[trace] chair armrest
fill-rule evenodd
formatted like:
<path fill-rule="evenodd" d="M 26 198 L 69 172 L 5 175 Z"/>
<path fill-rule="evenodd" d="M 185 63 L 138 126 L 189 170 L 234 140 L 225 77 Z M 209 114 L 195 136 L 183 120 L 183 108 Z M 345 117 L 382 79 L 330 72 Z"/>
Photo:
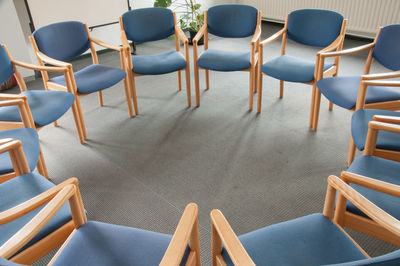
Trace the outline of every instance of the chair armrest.
<path fill-rule="evenodd" d="M 65 62 L 55 59 L 52 58 L 46 55 L 39 51 L 35 53 L 39 58 L 41 60 L 46 63 L 50 64 L 51 65 L 62 67 L 71 67 L 73 66 L 69 63 Z"/>
<path fill-rule="evenodd" d="M 384 79 L 396 78 L 400 77 L 400 71 L 392 71 L 394 72 L 390 72 L 375 74 L 370 74 L 362 75 L 361 78 L 363 80 L 367 80 Z"/>
<path fill-rule="evenodd" d="M 383 122 L 385 123 L 400 124 L 400 117 L 394 116 L 379 115 L 375 115 L 373 118 L 373 121 Z"/>
<path fill-rule="evenodd" d="M 0 107 L 9 106 L 16 105 L 20 105 L 24 103 L 24 99 L 14 99 L 10 100 L 0 101 Z"/>
<path fill-rule="evenodd" d="M 207 25 L 205 23 L 200 29 L 196 35 L 193 39 L 193 41 L 192 39 L 193 45 L 197 45 L 197 43 L 200 39 L 205 33 L 207 29 Z"/>
<path fill-rule="evenodd" d="M 217 237 L 221 240 L 232 261 L 234 265 L 255 265 L 231 227 L 224 216 L 220 210 L 214 209 L 210 213 L 212 226 L 215 230 L 217 235 L 212 237 L 213 239 Z"/>
<path fill-rule="evenodd" d="M 94 42 L 96 44 L 109 49 L 113 50 L 120 51 L 125 48 L 119 46 L 113 45 L 102 41 L 98 39 L 96 39 L 92 37 L 90 37 L 90 41 Z"/>
<path fill-rule="evenodd" d="M 332 50 L 337 49 L 344 40 L 344 37 L 340 35 L 341 36 L 339 36 L 328 46 L 320 50 L 317 54 L 320 53 L 334 51 Z"/>
<path fill-rule="evenodd" d="M 191 250 L 192 252 L 192 244 L 194 247 L 195 256 L 200 256 L 199 252 L 198 225 L 198 206 L 194 203 L 189 203 L 186 207 L 183 213 L 173 236 L 160 264 L 161 265 L 180 265 L 183 256 L 187 247 L 188 242 L 190 242 Z"/>
<path fill-rule="evenodd" d="M 14 99 L 27 99 L 26 95 L 17 94 L 1 93 L 0 94 L 0 99 L 8 99 L 6 100 L 11 99 L 9 100 Z"/>
<path fill-rule="evenodd" d="M 380 130 L 382 130 L 396 133 L 400 133 L 400 125 L 388 123 L 381 122 L 375 121 L 370 121 L 368 124 L 369 129 Z"/>
<path fill-rule="evenodd" d="M 34 120 L 33 120 L 31 112 L 28 104 L 27 97 L 26 95 L 16 94 L 10 94 L 0 93 L 0 100 L 4 100 L 5 101 L 0 101 L 0 107 L 4 106 L 8 106 L 17 105 L 21 120 L 25 128 L 35 128 Z"/>
<path fill-rule="evenodd" d="M 251 44 L 256 44 L 256 42 L 260 39 L 261 33 L 261 27 L 259 24 L 258 28 L 257 26 L 255 32 L 253 35 L 251 40 Z"/>
<path fill-rule="evenodd" d="M 260 46 L 261 48 L 267 44 L 272 42 L 274 41 L 283 35 L 286 31 L 287 30 L 283 29 L 279 31 L 274 34 L 268 38 L 260 42 Z"/>
<path fill-rule="evenodd" d="M 39 71 L 58 72 L 64 72 L 68 71 L 68 70 L 67 66 L 55 66 L 57 67 L 51 66 L 44 66 L 36 65 L 24 62 L 13 60 L 11 60 L 12 63 L 18 66 L 25 68 Z"/>
<path fill-rule="evenodd" d="M 325 58 L 326 57 L 340 56 L 345 55 L 354 54 L 365 50 L 370 49 L 374 47 L 375 43 L 372 43 L 364 45 L 339 51 L 329 52 L 320 52 L 319 54 L 320 56 Z"/>
<path fill-rule="evenodd" d="M 175 33 L 180 40 L 185 44 L 188 44 L 188 40 L 182 29 L 176 26 L 175 27 Z"/>

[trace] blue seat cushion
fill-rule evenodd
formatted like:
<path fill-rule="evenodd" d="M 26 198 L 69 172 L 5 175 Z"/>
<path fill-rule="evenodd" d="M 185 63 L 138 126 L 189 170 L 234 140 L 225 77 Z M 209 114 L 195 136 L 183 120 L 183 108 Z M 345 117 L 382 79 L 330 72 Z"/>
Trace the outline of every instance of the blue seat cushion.
<path fill-rule="evenodd" d="M 0 265 L 3 266 L 22 266 L 22 264 L 18 264 L 5 259 L 1 257 L 0 258 Z"/>
<path fill-rule="evenodd" d="M 313 214 L 303 217 L 273 225 L 239 236 L 239 238 L 245 249 L 256 265 L 318 265 L 344 262 L 363 259 L 366 258 L 350 239 L 334 224 L 327 218 L 321 214 Z M 233 265 L 226 250 L 224 249 L 222 255 L 228 265 Z"/>
<path fill-rule="evenodd" d="M 7 138 L 12 138 L 16 140 L 20 140 L 22 143 L 23 150 L 29 166 L 31 171 L 35 168 L 39 158 L 40 149 L 39 148 L 39 141 L 38 134 L 36 130 L 31 128 L 19 128 L 17 129 L 8 130 L 4 131 L 0 131 L 0 139 Z M 0 154 L 0 174 L 10 173 L 14 171 L 8 152 Z"/>
<path fill-rule="evenodd" d="M 353 113 L 351 121 L 351 133 L 355 144 L 358 150 L 364 150 L 366 138 L 368 130 L 368 124 L 372 119 L 374 115 L 378 115 L 395 116 L 400 117 L 400 112 L 394 111 L 381 110 L 371 109 L 361 109 Z M 391 132 L 385 131 L 380 130 L 378 136 L 376 148 L 385 149 L 391 150 L 400 151 L 400 134 Z"/>
<path fill-rule="evenodd" d="M 187 64 L 185 60 L 181 54 L 175 51 L 170 51 L 172 52 L 167 52 L 158 54 L 148 55 L 136 55 L 132 56 L 133 72 L 137 74 L 148 75 L 153 75 L 164 74 L 174 72 L 186 68 Z"/>
<path fill-rule="evenodd" d="M 30 173 L 13 178 L 1 184 L 0 185 L 0 212 L 16 206 L 38 195 L 55 186 L 55 185 L 41 175 L 33 173 Z M 34 243 L 46 236 L 71 220 L 70 208 L 68 203 L 66 203 L 42 230 L 22 249 L 30 246 Z M 11 237 L 37 214 L 43 207 L 43 206 L 9 223 L 0 226 L 0 246 L 6 242 Z"/>
<path fill-rule="evenodd" d="M 208 49 L 202 53 L 198 59 L 197 64 L 200 67 L 206 69 L 218 71 L 234 71 L 247 69 L 251 67 L 250 60 L 250 51 L 227 51 Z"/>
<path fill-rule="evenodd" d="M 172 236 L 170 235 L 159 233 L 123 226 L 109 224 L 93 221 L 89 221 L 77 230 L 69 242 L 56 261 L 54 265 L 126 265 L 139 265 L 144 266 L 149 265 L 159 265 L 168 246 L 171 240 Z M 181 264 L 185 263 L 189 250 L 187 249 Z"/>
<path fill-rule="evenodd" d="M 393 184 L 400 185 L 400 163 L 372 156 L 361 156 L 356 158 L 347 171 L 350 172 L 369 177 Z M 350 184 L 354 189 L 358 191 L 364 196 L 375 204 L 394 217 L 400 219 L 400 198 L 396 197 L 354 184 Z M 347 210 L 350 212 L 367 217 L 367 216 L 350 202 L 347 203 Z"/>
<path fill-rule="evenodd" d="M 261 67 L 261 71 L 267 75 L 275 78 L 281 80 L 293 82 L 309 82 L 313 81 L 314 77 L 315 67 L 315 61 L 309 61 L 286 55 L 283 55 L 266 62 Z M 332 66 L 333 66 L 333 63 L 324 63 L 324 70 L 326 70 Z"/>
<path fill-rule="evenodd" d="M 126 77 L 126 72 L 122 69 L 98 64 L 94 64 L 86 67 L 74 73 L 74 75 L 78 93 L 87 94 L 105 89 L 110 87 L 114 85 L 119 82 Z M 60 84 L 64 86 L 66 85 L 64 76 L 62 75 L 50 79 L 50 81 Z"/>
<path fill-rule="evenodd" d="M 63 114 L 67 112 L 72 105 L 75 99 L 74 95 L 68 92 L 62 91 L 50 91 L 39 90 L 35 91 L 27 91 L 20 93 L 27 96 L 28 103 L 32 114 L 33 119 L 36 125 L 41 127 L 51 123 L 55 121 L 60 118 Z M 17 106 L 9 106 L 0 108 L 0 121 L 21 121 L 20 114 Z"/>
<path fill-rule="evenodd" d="M 339 106 L 349 110 L 354 108 L 357 100 L 360 83 L 360 76 L 345 76 L 343 77 L 334 77 L 322 79 L 317 82 L 317 86 L 321 93 L 330 101 Z M 365 103 L 372 103 L 396 100 L 400 100 L 400 91 L 396 91 L 386 87 L 378 86 L 368 86 L 367 90 L 366 99 Z"/>
<path fill-rule="evenodd" d="M 400 265 L 400 250 L 396 250 L 387 254 L 376 257 L 373 258 L 360 260 L 351 262 L 336 264 L 332 264 L 329 266 L 334 266 L 332 265 L 339 266 L 367 266 L 365 265 L 371 266 L 375 265 L 376 266 L 385 266 Z"/>

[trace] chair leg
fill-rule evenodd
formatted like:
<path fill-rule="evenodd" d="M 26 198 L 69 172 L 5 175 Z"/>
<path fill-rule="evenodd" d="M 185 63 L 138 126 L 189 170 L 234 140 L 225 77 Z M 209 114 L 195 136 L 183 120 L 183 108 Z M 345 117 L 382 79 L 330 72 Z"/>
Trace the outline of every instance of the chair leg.
<path fill-rule="evenodd" d="M 129 73 L 128 76 L 128 82 L 130 83 L 131 95 L 134 107 L 135 115 L 138 115 L 138 106 L 137 101 L 136 90 L 134 78 L 133 73 Z"/>
<path fill-rule="evenodd" d="M 188 65 L 185 70 L 186 78 L 186 82 L 187 98 L 187 103 L 188 107 L 191 107 L 191 94 L 190 77 L 190 68 Z"/>
<path fill-rule="evenodd" d="M 103 102 L 102 91 L 98 91 L 98 95 L 99 103 L 100 107 L 103 107 Z"/>
<path fill-rule="evenodd" d="M 129 85 L 128 78 L 129 77 L 125 77 L 124 79 L 124 83 L 126 99 L 128 107 L 129 117 L 133 117 L 133 113 L 131 99 L 131 89 Z"/>
<path fill-rule="evenodd" d="M 278 98 L 283 98 L 284 85 L 284 81 L 282 80 L 280 80 L 280 97 Z"/>
<path fill-rule="evenodd" d="M 315 87 L 315 93 L 314 91 L 315 96 L 314 102 L 314 106 L 312 106 L 312 107 L 314 111 L 313 117 L 310 117 L 310 119 L 313 119 L 312 124 L 313 130 L 316 131 L 317 131 L 318 122 L 319 118 L 320 105 L 321 97 L 321 93 L 318 88 Z M 312 89 L 314 90 L 314 88 Z"/>
<path fill-rule="evenodd" d="M 58 125 L 57 120 L 53 122 L 53 123 L 56 128 Z"/>
<path fill-rule="evenodd" d="M 79 138 L 81 143 L 82 143 L 87 139 L 85 126 L 84 122 L 81 108 L 78 95 L 75 100 L 75 101 L 72 106 L 72 110 L 76 126 L 78 133 Z"/>
<path fill-rule="evenodd" d="M 249 110 L 251 110 L 253 109 L 254 93 L 254 78 L 255 74 L 254 67 L 253 65 L 250 70 L 250 74 L 249 87 Z"/>
<path fill-rule="evenodd" d="M 209 90 L 210 87 L 209 82 L 209 70 L 205 70 L 205 74 L 206 84 L 206 90 Z"/>
<path fill-rule="evenodd" d="M 42 154 L 41 148 L 40 147 L 39 154 L 39 159 L 37 165 L 37 169 L 39 173 L 43 176 L 47 178 L 49 178 L 47 168 L 45 163 L 44 158 Z"/>
<path fill-rule="evenodd" d="M 178 71 L 177 72 L 178 86 L 178 90 L 181 91 L 182 87 L 181 75 L 181 71 L 180 70 Z"/>
<path fill-rule="evenodd" d="M 313 85 L 311 99 L 311 105 L 310 114 L 309 127 L 313 128 L 314 115 L 315 101 L 316 87 L 314 83 Z"/>
<path fill-rule="evenodd" d="M 195 85 L 196 102 L 196 106 L 199 107 L 200 105 L 200 100 L 199 83 L 199 70 L 196 64 L 196 61 L 194 64 L 194 69 Z"/>
<path fill-rule="evenodd" d="M 254 93 L 257 93 L 257 85 L 259 72 L 258 71 L 258 62 L 255 67 L 254 82 Z"/>
<path fill-rule="evenodd" d="M 333 110 L 333 106 L 334 106 L 333 102 L 329 102 L 329 111 L 332 111 Z"/>
<path fill-rule="evenodd" d="M 354 141 L 351 135 L 350 140 L 349 149 L 347 162 L 347 166 L 349 167 L 353 161 L 355 156 L 356 148 L 355 143 L 354 145 Z"/>
<path fill-rule="evenodd" d="M 262 90 L 263 74 L 260 72 L 259 71 L 257 86 L 257 112 L 259 113 L 261 112 L 262 96 Z"/>

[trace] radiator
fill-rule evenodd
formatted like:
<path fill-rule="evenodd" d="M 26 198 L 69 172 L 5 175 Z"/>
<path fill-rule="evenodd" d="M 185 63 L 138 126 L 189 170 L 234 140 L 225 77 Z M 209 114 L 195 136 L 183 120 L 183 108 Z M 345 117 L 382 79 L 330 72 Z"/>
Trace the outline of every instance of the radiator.
<path fill-rule="evenodd" d="M 259 9 L 262 13 L 262 19 L 277 22 L 283 22 L 287 13 L 297 9 L 308 8 L 317 8 L 334 10 L 340 13 L 346 18 L 348 19 L 347 29 L 347 33 L 352 35 L 366 37 L 374 37 L 378 28 L 381 26 L 392 24 L 400 24 L 400 0 L 238 0 L 239 3 L 251 5 Z"/>

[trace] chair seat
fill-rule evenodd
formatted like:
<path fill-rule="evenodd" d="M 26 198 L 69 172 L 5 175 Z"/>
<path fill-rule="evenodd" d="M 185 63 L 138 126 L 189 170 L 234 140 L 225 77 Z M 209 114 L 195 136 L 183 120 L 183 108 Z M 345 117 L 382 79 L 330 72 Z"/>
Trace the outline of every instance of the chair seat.
<path fill-rule="evenodd" d="M 225 51 L 221 50 L 207 49 L 200 56 L 197 61 L 197 65 L 202 68 L 217 71 L 235 71 L 247 69 L 251 67 L 250 60 L 250 51 Z"/>
<path fill-rule="evenodd" d="M 0 185 L 0 212 L 8 209 L 26 201 L 55 186 L 55 185 L 41 175 L 33 173 L 30 173 L 13 178 L 1 184 Z M 67 202 L 60 210 L 42 230 L 22 249 L 24 249 L 41 239 L 71 220 L 70 208 Z M 39 208 L 9 223 L 0 226 L 0 246 L 6 242 L 11 237 L 37 214 L 42 208 Z"/>
<path fill-rule="evenodd" d="M 270 226 L 239 236 L 239 238 L 245 249 L 256 265 L 323 265 L 327 264 L 347 262 L 366 258 L 350 239 L 334 224 L 327 218 L 321 214 L 314 214 Z M 222 255 L 228 265 L 233 265 L 226 251 L 224 249 Z"/>
<path fill-rule="evenodd" d="M 354 108 L 356 104 L 360 82 L 360 76 L 346 76 L 344 77 L 334 77 L 322 79 L 317 82 L 317 86 L 321 93 L 330 101 L 339 106 L 350 110 Z M 386 87 L 378 86 L 368 86 L 366 97 L 366 103 L 372 103 L 388 101 L 395 100 L 400 100 L 400 91 L 396 91 Z"/>
<path fill-rule="evenodd" d="M 76 231 L 71 239 L 56 261 L 54 265 L 144 265 L 159 265 L 168 246 L 171 240 L 172 236 L 170 235 L 122 226 L 93 221 L 88 221 Z M 187 248 L 182 264 L 186 260 L 189 250 Z"/>
<path fill-rule="evenodd" d="M 362 109 L 355 112 L 352 117 L 351 124 L 351 131 L 354 142 L 358 150 L 364 150 L 366 138 L 368 130 L 368 124 L 372 119 L 374 115 L 380 115 L 395 116 L 400 117 L 400 112 L 383 110 L 369 109 Z M 382 149 L 400 151 L 400 134 L 384 131 L 380 131 L 378 135 L 377 143 L 376 147 Z"/>
<path fill-rule="evenodd" d="M 286 55 L 283 55 L 266 62 L 261 67 L 261 71 L 267 75 L 275 78 L 281 80 L 292 82 L 309 82 L 313 81 L 314 77 L 315 65 L 315 61 L 309 61 Z M 326 70 L 334 65 L 332 63 L 325 63 L 324 70 Z"/>
<path fill-rule="evenodd" d="M 97 64 L 93 64 L 82 69 L 74 73 L 77 89 L 78 93 L 83 94 L 87 94 L 105 89 L 110 87 L 116 84 L 126 77 L 126 73 L 123 69 Z M 64 86 L 66 85 L 64 75 L 53 78 L 49 80 L 51 81 L 60 84 Z"/>
<path fill-rule="evenodd" d="M 39 158 L 40 149 L 39 148 L 39 141 L 38 134 L 36 130 L 31 128 L 19 128 L 17 129 L 8 130 L 4 131 L 0 131 L 0 139 L 7 138 L 12 138 L 16 140 L 20 140 L 22 143 L 24 152 L 31 171 L 33 171 L 35 168 Z M 0 154 L 0 174 L 10 173 L 14 171 L 8 152 Z"/>
<path fill-rule="evenodd" d="M 60 91 L 47 91 L 42 90 L 38 91 L 27 91 L 20 93 L 27 96 L 28 103 L 32 114 L 33 119 L 36 125 L 41 127 L 51 123 L 60 118 L 63 114 L 67 112 L 72 105 L 75 99 L 74 95 L 68 92 Z M 9 106 L 0 108 L 0 121 L 21 121 L 20 113 L 17 106 Z"/>
<path fill-rule="evenodd" d="M 132 56 L 133 72 L 137 74 L 149 75 L 153 75 L 164 74 L 174 72 L 186 68 L 187 64 L 183 56 L 179 53 L 175 51 L 151 55 L 136 55 Z"/>

